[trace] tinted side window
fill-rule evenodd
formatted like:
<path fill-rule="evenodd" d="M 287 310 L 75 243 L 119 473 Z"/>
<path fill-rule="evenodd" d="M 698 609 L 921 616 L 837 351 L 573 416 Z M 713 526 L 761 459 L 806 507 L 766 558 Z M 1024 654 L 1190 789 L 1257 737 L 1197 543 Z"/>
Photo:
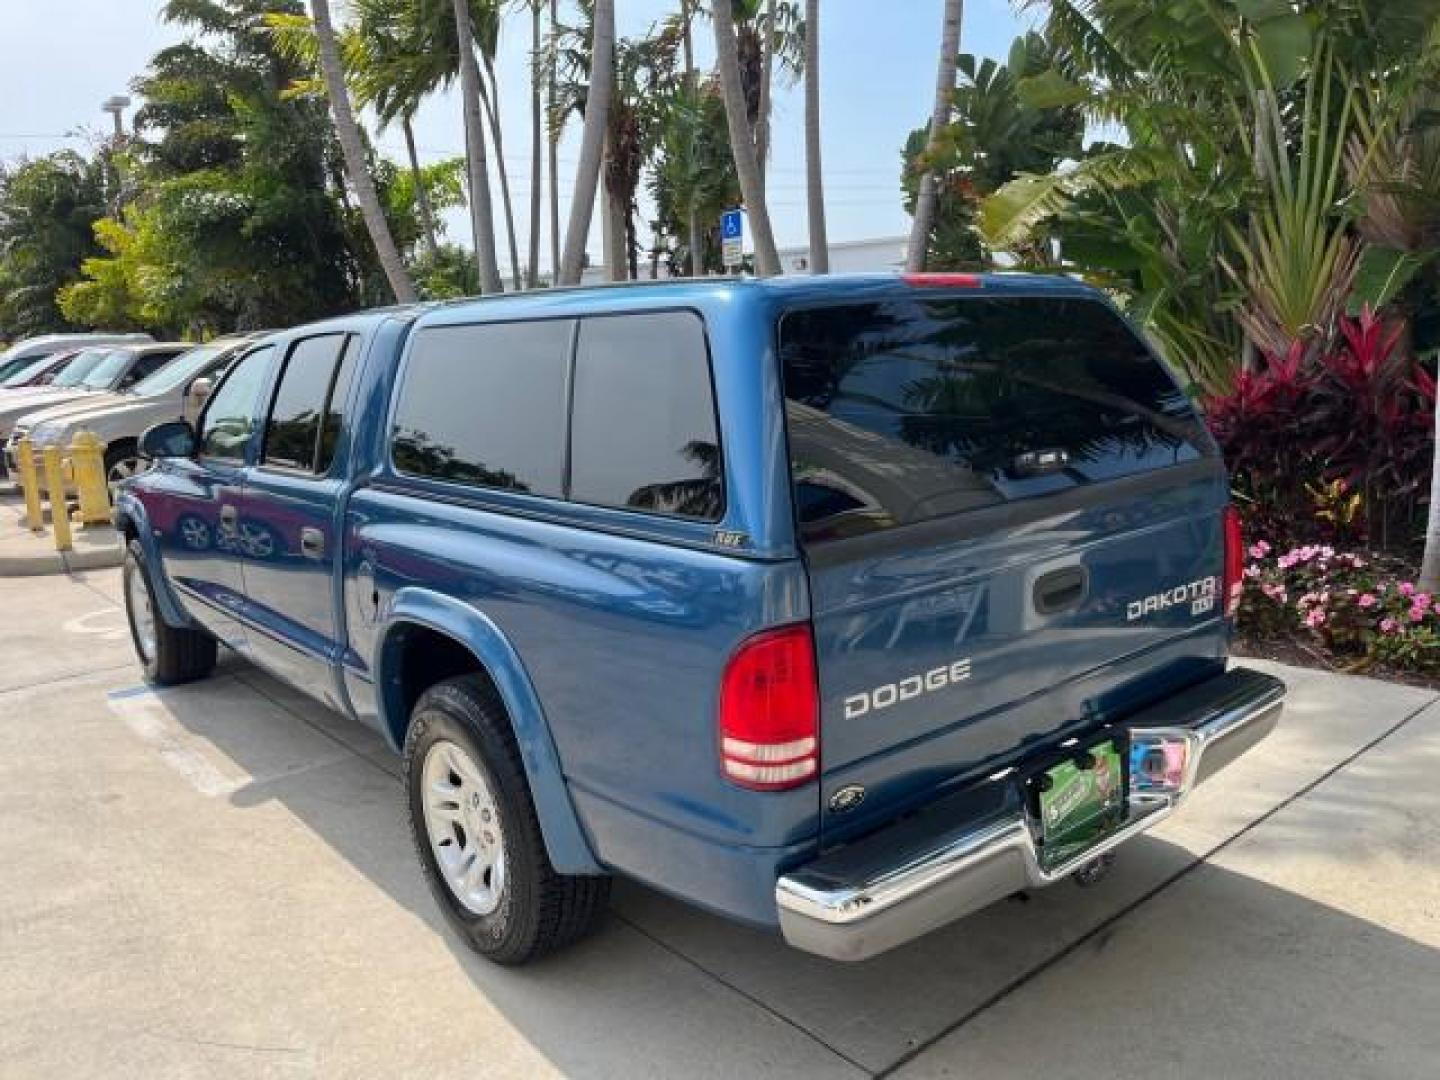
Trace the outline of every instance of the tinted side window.
<path fill-rule="evenodd" d="M 247 354 L 231 370 L 210 398 L 200 425 L 200 453 L 205 456 L 240 461 L 244 459 L 246 446 L 254 429 L 256 407 L 273 349 L 267 345 Z"/>
<path fill-rule="evenodd" d="M 292 347 L 278 382 L 267 422 L 262 460 L 265 464 L 306 471 L 324 471 L 324 467 L 316 468 L 320 432 L 341 355 L 346 349 L 348 338 L 341 333 L 303 339 Z"/>
<path fill-rule="evenodd" d="M 141 356 L 123 381 L 122 386 L 132 385 L 152 373 L 158 370 L 186 350 L 174 350 L 176 351 L 153 352 Z"/>
<path fill-rule="evenodd" d="M 643 510 L 705 520 L 718 520 L 723 506 L 722 468 L 706 342 L 701 319 L 688 311 L 584 319 L 581 323 L 576 360 L 572 429 L 572 498 L 579 502 Z"/>
<path fill-rule="evenodd" d="M 1210 446 L 1182 392 L 1121 319 L 1099 302 L 1074 298 L 978 297 L 900 300 L 791 312 L 780 321 L 780 341 L 793 479 L 803 536 L 810 541 L 867 532 L 1088 484 L 1195 459 Z"/>
<path fill-rule="evenodd" d="M 359 340 L 351 336 L 343 348 L 330 390 L 321 430 L 320 444 L 316 468 L 317 473 L 327 473 L 331 466 L 342 429 L 351 386 L 353 382 L 359 350 Z"/>
<path fill-rule="evenodd" d="M 403 472 L 426 477 L 557 497 L 563 494 L 568 355 L 573 322 L 557 321 L 432 328 L 417 332 L 397 401 L 392 449 L 395 466 Z"/>

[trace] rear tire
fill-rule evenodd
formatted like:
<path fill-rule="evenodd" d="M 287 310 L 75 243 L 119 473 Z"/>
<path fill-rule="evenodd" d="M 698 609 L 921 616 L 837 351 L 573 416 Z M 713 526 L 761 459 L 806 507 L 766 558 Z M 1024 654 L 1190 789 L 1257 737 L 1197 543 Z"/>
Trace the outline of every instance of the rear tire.
<path fill-rule="evenodd" d="M 133 642 L 147 681 L 161 685 L 172 685 L 195 680 L 208 675 L 216 663 L 217 647 L 215 639 L 200 629 L 170 627 L 160 615 L 148 566 L 143 549 L 138 540 L 131 540 L 128 545 L 123 571 L 123 580 L 127 618 Z"/>
<path fill-rule="evenodd" d="M 482 676 L 463 676 L 443 681 L 427 690 L 415 705 L 405 743 L 405 769 L 410 831 L 426 880 L 445 917 L 471 948 L 496 963 L 519 966 L 580 939 L 594 928 L 608 905 L 610 877 L 560 875 L 552 866 L 506 711 L 494 688 Z"/>

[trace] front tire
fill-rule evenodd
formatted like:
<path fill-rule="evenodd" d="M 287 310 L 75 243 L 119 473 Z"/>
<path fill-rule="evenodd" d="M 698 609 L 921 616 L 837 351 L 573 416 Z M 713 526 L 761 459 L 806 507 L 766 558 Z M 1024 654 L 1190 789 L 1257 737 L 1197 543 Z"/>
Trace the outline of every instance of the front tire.
<path fill-rule="evenodd" d="M 161 685 L 171 685 L 195 680 L 208 675 L 216 663 L 217 651 L 215 638 L 197 629 L 170 627 L 159 614 L 150 573 L 143 550 L 138 540 L 130 540 L 122 572 L 127 618 L 133 642 L 147 681 Z"/>
<path fill-rule="evenodd" d="M 551 865 L 508 717 L 493 687 L 481 676 L 463 676 L 441 682 L 425 692 L 414 707 L 405 745 L 405 767 L 410 830 L 424 875 L 446 919 L 473 950 L 498 963 L 518 966 L 577 940 L 592 930 L 608 905 L 609 877 L 561 875 Z"/>

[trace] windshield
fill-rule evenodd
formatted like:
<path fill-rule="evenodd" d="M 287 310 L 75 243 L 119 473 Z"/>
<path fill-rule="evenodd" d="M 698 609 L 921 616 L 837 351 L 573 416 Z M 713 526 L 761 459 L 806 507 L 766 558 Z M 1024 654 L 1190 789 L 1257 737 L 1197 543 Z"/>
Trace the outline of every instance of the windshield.
<path fill-rule="evenodd" d="M 20 362 L 18 366 L 0 365 L 0 376 L 4 376 L 0 386 L 15 386 L 27 381 L 43 371 L 47 365 L 51 363 L 54 358 L 50 356 L 32 357 Z"/>
<path fill-rule="evenodd" d="M 115 385 L 128 369 L 134 356 L 127 350 L 116 350 L 110 352 L 81 379 L 78 385 L 82 388 L 90 390 L 105 390 Z"/>
<path fill-rule="evenodd" d="M 183 385 L 202 372 L 225 351 L 221 346 L 208 345 L 198 347 L 186 352 L 135 384 L 129 391 L 135 395 L 148 396 L 166 393 Z"/>
<path fill-rule="evenodd" d="M 60 387 L 76 387 L 111 351 L 107 349 L 87 349 L 79 353 L 63 366 L 50 385 Z"/>

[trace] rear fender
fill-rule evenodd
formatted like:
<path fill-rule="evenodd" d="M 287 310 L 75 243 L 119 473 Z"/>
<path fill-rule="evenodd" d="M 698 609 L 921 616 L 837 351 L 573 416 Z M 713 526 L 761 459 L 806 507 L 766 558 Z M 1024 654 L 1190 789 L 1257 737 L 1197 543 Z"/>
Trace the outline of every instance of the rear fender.
<path fill-rule="evenodd" d="M 605 872 L 594 856 L 573 807 L 551 735 L 540 702 L 516 650 L 496 625 L 482 613 L 457 599 L 422 588 L 409 587 L 394 593 L 380 637 L 376 666 L 382 726 L 397 750 L 401 749 L 409 717 L 404 715 L 398 667 L 397 632 L 404 624 L 417 624 L 446 635 L 467 648 L 491 678 L 507 710 L 535 804 L 550 860 L 556 871 L 565 874 L 600 874 Z"/>

